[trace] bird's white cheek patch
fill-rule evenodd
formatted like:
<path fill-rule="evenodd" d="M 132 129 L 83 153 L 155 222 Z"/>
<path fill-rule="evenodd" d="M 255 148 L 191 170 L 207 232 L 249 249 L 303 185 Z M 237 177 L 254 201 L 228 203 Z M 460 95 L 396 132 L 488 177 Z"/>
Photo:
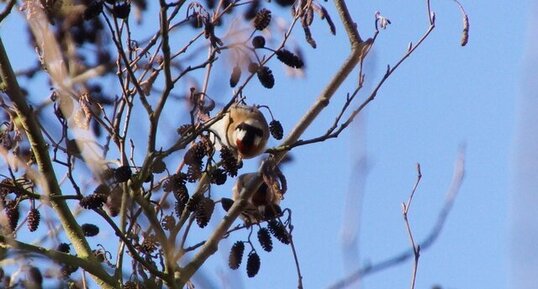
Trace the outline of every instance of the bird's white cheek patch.
<path fill-rule="evenodd" d="M 237 129 L 235 135 L 236 139 L 241 140 L 244 138 L 247 132 L 246 131 L 241 129 Z"/>

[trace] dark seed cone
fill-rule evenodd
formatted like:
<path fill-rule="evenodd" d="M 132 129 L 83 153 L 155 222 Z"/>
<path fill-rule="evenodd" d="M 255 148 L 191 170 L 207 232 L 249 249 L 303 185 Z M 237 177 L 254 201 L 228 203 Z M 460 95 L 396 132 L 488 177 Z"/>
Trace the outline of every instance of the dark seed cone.
<path fill-rule="evenodd" d="M 217 168 L 218 169 L 214 169 L 211 173 L 211 183 L 213 183 L 217 185 L 221 185 L 225 183 L 227 179 L 227 177 L 226 173 L 223 169 Z"/>
<path fill-rule="evenodd" d="M 108 185 L 104 184 L 100 184 L 94 189 L 93 193 L 96 194 L 100 194 L 106 196 L 108 196 L 110 193 L 110 187 Z"/>
<path fill-rule="evenodd" d="M 63 265 L 60 270 L 61 273 L 64 278 L 66 278 L 70 276 L 70 275 L 78 270 L 78 267 L 76 267 L 69 265 Z"/>
<path fill-rule="evenodd" d="M 293 5 L 295 2 L 295 0 L 275 0 L 275 3 L 283 7 L 285 7 Z"/>
<path fill-rule="evenodd" d="M 5 210 L 5 213 L 8 220 L 11 231 L 15 231 L 16 228 L 20 217 L 20 214 L 18 205 L 7 205 L 4 210 Z"/>
<path fill-rule="evenodd" d="M 89 20 L 96 17 L 102 12 L 103 8 L 103 2 L 99 0 L 94 0 L 93 2 L 92 0 L 85 10 L 83 15 L 83 19 L 85 20 Z"/>
<path fill-rule="evenodd" d="M 266 228 L 260 228 L 257 234 L 258 238 L 258 240 L 263 249 L 268 252 L 271 252 L 273 248 L 273 245 L 270 233 L 268 229 Z"/>
<path fill-rule="evenodd" d="M 268 222 L 268 227 L 272 235 L 275 237 L 281 242 L 286 245 L 290 243 L 290 238 L 288 233 L 285 227 L 282 223 L 277 220 L 273 219 Z"/>
<path fill-rule="evenodd" d="M 29 211 L 27 219 L 27 223 L 29 231 L 32 232 L 36 231 L 39 225 L 40 221 L 40 212 L 35 208 L 34 208 Z"/>
<path fill-rule="evenodd" d="M 252 251 L 249 255 L 247 261 L 247 266 L 246 270 L 247 272 L 247 276 L 250 278 L 254 277 L 258 272 L 260 268 L 261 263 L 260 259 L 258 255 L 255 251 Z"/>
<path fill-rule="evenodd" d="M 229 147 L 225 146 L 223 146 L 220 152 L 220 156 L 222 160 L 223 164 L 222 163 L 223 168 L 230 177 L 234 177 L 237 176 L 238 168 L 239 170 L 240 166 L 237 159 L 234 155 L 234 154 Z"/>
<path fill-rule="evenodd" d="M 240 79 L 241 75 L 241 69 L 239 66 L 235 66 L 232 71 L 232 73 L 230 79 L 230 85 L 232 88 L 236 86 Z"/>
<path fill-rule="evenodd" d="M 275 81 L 274 77 L 270 68 L 266 66 L 262 66 L 257 72 L 257 75 L 260 82 L 264 87 L 269 89 L 273 87 L 275 83 Z"/>
<path fill-rule="evenodd" d="M 188 211 L 192 212 L 196 211 L 203 198 L 202 194 L 194 194 L 188 201 L 186 205 Z"/>
<path fill-rule="evenodd" d="M 164 230 L 171 231 L 174 227 L 176 222 L 175 218 L 171 215 L 168 215 L 164 217 L 161 223 Z"/>
<path fill-rule="evenodd" d="M 162 159 L 159 159 L 152 164 L 151 168 L 151 172 L 155 174 L 161 173 L 165 171 L 166 169 L 166 165 Z"/>
<path fill-rule="evenodd" d="M 203 17 L 198 12 L 193 12 L 189 18 L 191 20 L 189 21 L 192 27 L 195 28 L 201 28 L 203 25 Z"/>
<path fill-rule="evenodd" d="M 208 223 L 209 222 L 211 217 L 214 210 L 214 201 L 209 198 L 205 198 L 200 201 L 200 203 L 195 212 L 195 217 L 196 221 L 200 228 L 204 228 Z"/>
<path fill-rule="evenodd" d="M 143 242 L 142 243 L 142 250 L 146 253 L 151 253 L 155 251 L 157 249 L 158 245 L 157 241 L 154 235 L 150 235 L 146 237 L 145 237 Z"/>
<path fill-rule="evenodd" d="M 222 208 L 227 212 L 230 209 L 234 202 L 232 199 L 226 198 L 222 198 L 221 201 Z"/>
<path fill-rule="evenodd" d="M 96 236 L 99 232 L 99 228 L 96 225 L 92 224 L 86 223 L 81 225 L 81 228 L 85 236 L 88 237 Z"/>
<path fill-rule="evenodd" d="M 285 49 L 281 49 L 277 51 L 276 50 L 276 55 L 279 60 L 283 63 L 291 67 L 296 68 L 302 68 L 304 65 L 303 61 L 296 55 L 293 53 Z"/>
<path fill-rule="evenodd" d="M 271 11 L 264 8 L 263 8 L 257 12 L 253 22 L 254 27 L 258 30 L 263 30 L 270 24 L 271 18 Z"/>
<path fill-rule="evenodd" d="M 82 198 L 79 203 L 80 206 L 86 209 L 94 209 L 101 208 L 106 201 L 107 200 L 107 196 L 103 194 L 98 194 L 94 193 Z"/>
<path fill-rule="evenodd" d="M 186 175 L 187 176 L 186 180 L 191 183 L 193 183 L 197 181 L 202 175 L 202 165 L 200 164 L 199 166 L 193 165 L 188 166 L 187 172 Z"/>
<path fill-rule="evenodd" d="M 212 156 L 214 153 L 214 143 L 209 135 L 202 135 L 201 138 L 200 142 L 204 147 L 205 151 L 205 155 Z"/>
<path fill-rule="evenodd" d="M 265 42 L 266 44 L 265 38 L 262 36 L 255 36 L 252 40 L 252 46 L 256 49 L 265 47 Z"/>
<path fill-rule="evenodd" d="M 132 175 L 132 172 L 130 167 L 126 165 L 127 166 L 121 166 L 114 170 L 114 176 L 117 182 L 119 182 L 119 183 L 128 181 Z"/>
<path fill-rule="evenodd" d="M 175 212 L 178 217 L 180 217 L 182 213 L 189 201 L 189 196 L 187 192 L 185 190 L 184 193 L 180 194 L 173 193 L 176 198 L 175 208 Z"/>
<path fill-rule="evenodd" d="M 206 146 L 201 142 L 197 142 L 188 150 L 184 157 L 184 160 L 187 165 L 194 166 L 201 166 L 203 159 L 206 155 L 207 151 L 206 150 Z"/>
<path fill-rule="evenodd" d="M 12 193 L 14 193 L 13 190 L 7 187 L 0 187 L 0 198 L 3 200 L 5 200 L 6 196 Z M 15 186 L 12 180 L 6 178 L 1 181 L 0 184 L 7 186 L 11 186 L 11 187 Z"/>
<path fill-rule="evenodd" d="M 251 20 L 255 17 L 259 7 L 261 1 L 257 0 L 256 1 L 252 1 L 249 5 L 243 16 L 246 20 Z"/>
<path fill-rule="evenodd" d="M 271 134 L 275 139 L 280 140 L 283 138 L 283 128 L 280 122 L 276 120 L 272 120 L 269 125 L 270 127 L 270 132 Z"/>
<path fill-rule="evenodd" d="M 189 196 L 187 186 L 181 183 L 177 189 L 173 191 L 174 196 L 177 201 L 184 201 L 186 198 L 188 201 Z"/>
<path fill-rule="evenodd" d="M 228 264 L 231 269 L 235 270 L 239 268 L 242 261 L 242 259 L 245 247 L 243 242 L 239 241 L 238 241 L 236 242 L 235 242 L 231 249 L 229 257 Z"/>
<path fill-rule="evenodd" d="M 113 8 L 112 10 L 112 14 L 117 18 L 124 19 L 128 18 L 129 14 L 130 14 L 131 6 L 129 2 L 123 2 L 125 3 L 118 4 L 116 3 Z"/>
<path fill-rule="evenodd" d="M 70 252 L 70 248 L 69 244 L 65 243 L 60 243 L 57 248 L 57 251 L 62 252 L 68 254 Z"/>
<path fill-rule="evenodd" d="M 179 190 L 185 183 L 186 181 L 186 175 L 182 173 L 172 175 L 171 176 L 164 180 L 162 185 L 165 192 L 171 192 Z"/>

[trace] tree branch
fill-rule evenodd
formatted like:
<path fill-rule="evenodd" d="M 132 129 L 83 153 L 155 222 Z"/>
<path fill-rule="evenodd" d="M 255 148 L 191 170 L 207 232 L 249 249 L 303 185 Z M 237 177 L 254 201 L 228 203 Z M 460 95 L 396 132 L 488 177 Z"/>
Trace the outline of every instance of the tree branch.
<path fill-rule="evenodd" d="M 0 36 L 0 75 L 5 86 L 6 93 L 11 100 L 15 105 L 14 109 L 17 115 L 21 128 L 25 131 L 35 156 L 38 166 L 38 170 L 43 177 L 44 182 L 41 184 L 45 193 L 51 196 L 50 201 L 52 208 L 56 211 L 67 236 L 72 243 L 79 257 L 83 259 L 89 259 L 90 262 L 98 262 L 93 255 L 90 247 L 85 238 L 81 229 L 64 200 L 52 197 L 62 195 L 50 157 L 47 148 L 48 147 L 44 139 L 33 111 L 26 101 L 22 93 L 12 68 Z M 96 282 L 104 288 L 114 288 L 115 282 L 102 268 L 95 272 Z"/>
<path fill-rule="evenodd" d="M 101 276 L 103 269 L 99 262 L 95 262 L 87 259 L 57 251 L 43 248 L 44 247 L 37 246 L 7 238 L 4 236 L 0 236 L 0 248 L 12 250 L 20 250 L 21 252 L 28 253 L 28 252 L 37 254 L 45 257 L 58 263 L 68 265 L 76 268 L 80 267 L 91 274 L 95 276 Z M 109 282 L 114 283 L 116 282 L 109 277 Z M 104 287 L 104 286 L 100 288 L 116 288 L 114 287 Z"/>
<path fill-rule="evenodd" d="M 431 231 L 423 241 L 419 242 L 417 246 L 423 251 L 429 248 L 438 238 L 443 228 L 448 215 L 452 208 L 456 197 L 462 184 L 465 170 L 464 148 L 461 148 L 455 163 L 452 180 L 445 198 L 444 204 L 437 217 L 436 222 Z M 412 249 L 403 252 L 388 259 L 373 265 L 368 265 L 354 272 L 338 281 L 329 287 L 329 289 L 338 289 L 347 287 L 367 275 L 382 271 L 386 269 L 400 264 L 415 256 L 415 251 Z"/>

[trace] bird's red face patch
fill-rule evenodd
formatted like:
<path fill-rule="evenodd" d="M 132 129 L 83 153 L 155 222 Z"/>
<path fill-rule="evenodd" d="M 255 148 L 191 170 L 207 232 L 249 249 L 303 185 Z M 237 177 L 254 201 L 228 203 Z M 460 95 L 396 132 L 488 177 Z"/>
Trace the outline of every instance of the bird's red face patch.
<path fill-rule="evenodd" d="M 260 145 L 263 135 L 263 131 L 257 127 L 245 123 L 241 123 L 243 124 L 238 125 L 235 132 L 235 144 L 240 154 L 247 156 L 253 154 Z"/>
<path fill-rule="evenodd" d="M 241 139 L 236 139 L 236 146 L 241 155 L 248 155 L 253 151 L 254 147 L 251 145 L 247 145 L 240 140 Z"/>

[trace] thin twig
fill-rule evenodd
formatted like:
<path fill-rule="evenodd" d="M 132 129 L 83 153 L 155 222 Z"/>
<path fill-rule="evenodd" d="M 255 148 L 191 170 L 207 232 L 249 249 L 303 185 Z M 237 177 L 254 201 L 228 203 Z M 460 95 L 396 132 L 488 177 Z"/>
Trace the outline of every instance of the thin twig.
<path fill-rule="evenodd" d="M 420 250 L 423 251 L 429 248 L 437 239 L 440 235 L 449 214 L 452 208 L 456 197 L 462 184 L 465 170 L 464 148 L 463 146 L 460 150 L 456 159 L 451 183 L 447 191 L 444 203 L 442 209 L 439 211 L 436 222 L 430 232 L 417 246 L 421 248 Z M 406 251 L 375 264 L 366 266 L 359 269 L 328 287 L 330 289 L 338 289 L 347 287 L 364 277 L 371 274 L 379 272 L 403 263 L 414 256 L 414 250 L 406 250 Z"/>
<path fill-rule="evenodd" d="M 345 122 L 341 123 L 336 131 L 331 127 L 324 135 L 306 140 L 299 140 L 292 144 L 279 146 L 268 151 L 273 152 L 286 150 L 290 150 L 296 147 L 325 141 L 332 138 L 337 138 L 340 134 L 343 131 L 352 123 L 355 118 L 368 104 L 374 100 L 382 86 L 404 61 L 427 39 L 435 27 L 435 23 L 432 23 L 419 40 L 416 45 L 409 47 L 400 60 L 393 66 L 387 66 L 387 70 L 381 79 L 372 91 L 367 99 L 358 106 L 350 115 Z M 360 84 L 351 95 L 349 99 L 353 99 L 358 92 L 362 87 Z M 342 111 L 346 110 L 350 100 L 344 104 Z"/>
<path fill-rule="evenodd" d="M 293 237 L 291 233 L 293 229 L 293 227 L 291 224 L 291 210 L 287 210 L 288 214 L 289 214 L 288 219 L 290 221 L 289 228 L 290 226 L 290 231 L 288 234 L 289 239 L 290 243 L 290 247 L 291 247 L 295 265 L 297 273 L 298 283 L 298 289 L 303 289 L 303 281 L 302 283 L 303 278 L 300 267 L 299 260 L 294 242 L 293 241 Z M 279 217 L 278 222 L 282 223 Z"/>
<path fill-rule="evenodd" d="M 420 246 L 416 245 L 411 228 L 408 217 L 410 207 L 412 203 L 414 195 L 417 189 L 422 177 L 421 169 L 420 164 L 417 163 L 417 179 L 407 202 L 402 204 L 402 212 L 407 231 L 410 241 L 413 252 L 414 258 L 413 268 L 411 282 L 411 289 L 415 289 L 416 278 L 418 267 L 418 263 L 420 255 Z"/>

